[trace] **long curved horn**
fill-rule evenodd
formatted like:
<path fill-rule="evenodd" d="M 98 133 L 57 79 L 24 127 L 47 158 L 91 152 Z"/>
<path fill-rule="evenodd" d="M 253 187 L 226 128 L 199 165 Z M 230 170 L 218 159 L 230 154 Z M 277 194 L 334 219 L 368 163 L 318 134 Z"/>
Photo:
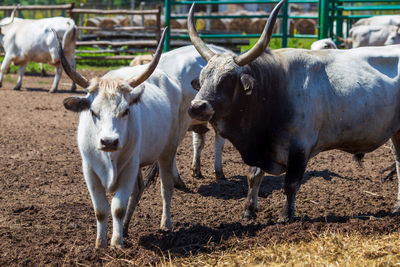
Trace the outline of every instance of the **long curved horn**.
<path fill-rule="evenodd" d="M 167 28 L 166 26 L 163 31 L 158 45 L 156 51 L 152 60 L 148 65 L 146 69 L 143 72 L 143 73 L 136 77 L 134 77 L 128 80 L 128 82 L 132 88 L 136 87 L 142 83 L 147 79 L 148 79 L 153 72 L 157 66 L 161 56 L 164 43 L 165 35 Z"/>
<path fill-rule="evenodd" d="M 188 33 L 190 37 L 191 41 L 196 49 L 203 58 L 207 61 L 209 61 L 215 54 L 212 50 L 208 48 L 206 44 L 201 40 L 195 27 L 194 20 L 194 7 L 195 3 L 194 1 L 190 9 L 187 22 L 188 29 Z"/>
<path fill-rule="evenodd" d="M 57 49 L 63 68 L 66 73 L 70 78 L 73 81 L 80 86 L 84 88 L 86 88 L 90 85 L 89 80 L 82 76 L 74 70 L 72 68 L 68 62 L 65 56 L 62 46 L 61 42 L 58 37 L 56 32 L 52 27 L 51 31 L 52 30 L 55 36 L 57 43 Z"/>
<path fill-rule="evenodd" d="M 263 53 L 270 41 L 275 23 L 279 12 L 286 0 L 281 0 L 275 7 L 272 11 L 269 17 L 265 27 L 262 34 L 257 42 L 251 49 L 244 53 L 235 57 L 234 60 L 239 66 L 243 66 L 251 62 Z"/>
<path fill-rule="evenodd" d="M 20 7 L 20 4 L 18 4 L 13 10 L 11 16 L 11 20 L 9 22 L 2 24 L 0 22 L 0 27 L 2 27 L 10 24 L 13 23 L 15 15 L 16 10 Z"/>

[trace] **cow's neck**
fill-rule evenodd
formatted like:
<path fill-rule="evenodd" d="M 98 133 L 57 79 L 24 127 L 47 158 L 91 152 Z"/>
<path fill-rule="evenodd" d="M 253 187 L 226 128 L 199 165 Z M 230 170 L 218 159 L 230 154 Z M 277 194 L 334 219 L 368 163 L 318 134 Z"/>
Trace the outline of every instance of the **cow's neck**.
<path fill-rule="evenodd" d="M 227 117 L 216 120 L 216 126 L 221 135 L 228 139 L 239 151 L 243 159 L 248 165 L 261 167 L 269 173 L 278 160 L 276 158 L 278 146 L 285 137 L 291 117 L 291 108 L 287 94 L 285 73 L 281 66 L 271 53 L 265 53 L 254 61 L 248 65 L 249 73 L 257 80 L 256 85 L 250 96 L 243 96 L 236 100 L 232 111 Z"/>

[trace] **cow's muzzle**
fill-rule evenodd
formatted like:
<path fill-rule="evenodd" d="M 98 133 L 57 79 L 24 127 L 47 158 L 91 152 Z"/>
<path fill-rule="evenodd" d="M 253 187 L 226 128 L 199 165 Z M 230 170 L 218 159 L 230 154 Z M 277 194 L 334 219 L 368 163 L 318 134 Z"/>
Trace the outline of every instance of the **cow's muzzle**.
<path fill-rule="evenodd" d="M 106 152 L 113 152 L 117 150 L 118 150 L 119 146 L 119 139 L 117 138 L 113 139 L 109 138 L 103 138 L 101 139 L 100 140 L 100 147 L 99 149 Z"/>
<path fill-rule="evenodd" d="M 196 119 L 202 121 L 210 121 L 213 116 L 215 112 L 213 108 L 209 102 L 204 100 L 196 100 L 196 99 L 191 102 L 191 106 L 189 108 L 188 113 L 191 118 Z"/>

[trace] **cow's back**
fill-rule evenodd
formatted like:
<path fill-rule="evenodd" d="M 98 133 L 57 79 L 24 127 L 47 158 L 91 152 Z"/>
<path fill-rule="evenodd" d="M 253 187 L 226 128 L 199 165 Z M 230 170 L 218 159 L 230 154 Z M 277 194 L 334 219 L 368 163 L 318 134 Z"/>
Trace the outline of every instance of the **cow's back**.
<path fill-rule="evenodd" d="M 276 52 L 285 56 L 289 80 L 288 87 L 288 95 L 293 96 L 291 100 L 295 113 L 292 125 L 294 135 L 303 136 L 317 143 L 313 145 L 314 153 L 333 148 L 338 148 L 352 153 L 372 151 L 384 142 L 395 132 L 400 129 L 400 116 L 398 116 L 400 108 L 400 45 L 388 47 L 375 47 L 361 48 L 344 51 L 308 51 L 282 50 Z"/>

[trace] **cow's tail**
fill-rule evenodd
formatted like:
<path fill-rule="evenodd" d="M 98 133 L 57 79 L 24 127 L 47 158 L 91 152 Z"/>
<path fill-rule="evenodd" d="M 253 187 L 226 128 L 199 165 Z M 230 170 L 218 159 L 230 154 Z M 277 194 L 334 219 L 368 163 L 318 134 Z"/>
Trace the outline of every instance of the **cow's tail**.
<path fill-rule="evenodd" d="M 144 187 L 145 189 L 149 187 L 150 185 L 155 183 L 159 173 L 159 169 L 158 162 L 156 161 L 150 166 L 146 168 L 144 175 Z"/>
<path fill-rule="evenodd" d="M 64 34 L 62 41 L 62 47 L 64 50 L 68 49 L 66 45 L 72 42 L 74 44 L 76 43 L 77 33 L 77 29 L 75 23 L 72 21 L 74 20 L 71 20 L 68 22 L 69 26 Z"/>

